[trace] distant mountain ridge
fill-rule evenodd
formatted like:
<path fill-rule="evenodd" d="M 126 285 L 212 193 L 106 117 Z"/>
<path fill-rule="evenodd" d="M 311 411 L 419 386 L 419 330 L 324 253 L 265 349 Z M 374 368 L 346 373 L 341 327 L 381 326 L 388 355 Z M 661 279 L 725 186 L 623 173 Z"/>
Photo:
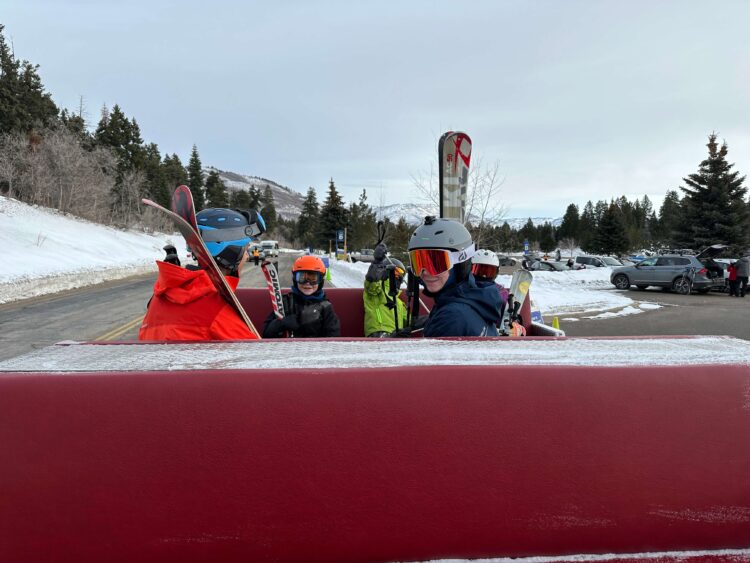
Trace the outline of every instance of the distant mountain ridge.
<path fill-rule="evenodd" d="M 437 215 L 438 211 L 437 206 L 429 204 L 406 203 L 408 204 L 395 204 L 384 206 L 381 210 L 375 209 L 379 218 L 386 217 L 393 222 L 397 222 L 403 216 L 407 223 L 417 225 L 421 223 L 426 215 Z M 530 217 L 518 217 L 516 218 L 502 218 L 495 223 L 498 227 L 507 222 L 511 228 L 518 230 L 524 226 Z M 562 222 L 562 217 L 555 218 L 547 217 L 531 217 L 532 222 L 536 227 L 548 222 L 558 228 Z M 474 223 L 478 221 L 478 217 L 474 216 L 470 216 L 470 220 Z"/>
<path fill-rule="evenodd" d="M 279 184 L 272 180 L 260 177 L 240 174 L 229 171 L 225 171 L 212 167 L 207 167 L 203 169 L 204 178 L 212 171 L 216 171 L 228 189 L 232 191 L 245 190 L 255 187 L 263 191 L 266 185 L 270 186 L 274 199 L 274 204 L 277 214 L 281 215 L 284 219 L 292 219 L 297 220 L 301 212 L 304 196 L 295 190 Z"/>
<path fill-rule="evenodd" d="M 202 170 L 206 177 L 210 171 L 216 171 L 229 190 L 249 190 L 252 186 L 264 190 L 266 185 L 270 186 L 274 198 L 274 202 L 277 213 L 286 219 L 298 219 L 301 213 L 302 206 L 305 196 L 290 188 L 279 184 L 272 180 L 256 176 L 245 175 L 229 171 L 225 171 L 212 167 L 207 167 Z M 416 225 L 421 224 L 425 216 L 438 214 L 437 206 L 431 204 L 408 203 L 387 205 L 380 208 L 373 206 L 379 220 L 385 218 L 395 223 L 403 216 L 408 224 Z M 514 229 L 521 229 L 530 217 L 518 217 L 516 218 L 502 218 L 496 225 L 500 226 L 506 222 Z M 531 217 L 533 224 L 538 226 L 548 222 L 557 227 L 562 223 L 562 217 L 555 218 L 545 217 Z M 319 193 L 318 198 L 319 204 L 324 200 L 325 196 Z M 477 217 L 469 217 L 475 221 Z"/>

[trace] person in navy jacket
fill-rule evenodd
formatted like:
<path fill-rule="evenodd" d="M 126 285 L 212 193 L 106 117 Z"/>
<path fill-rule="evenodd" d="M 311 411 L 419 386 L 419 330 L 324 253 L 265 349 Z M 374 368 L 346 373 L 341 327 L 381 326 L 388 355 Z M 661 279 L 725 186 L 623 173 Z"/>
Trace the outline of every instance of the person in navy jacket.
<path fill-rule="evenodd" d="M 495 284 L 477 284 L 471 272 L 471 259 L 476 250 L 470 234 L 464 226 L 453 220 L 426 216 L 424 223 L 411 236 L 408 247 L 412 268 L 425 288 L 424 293 L 434 299 L 435 304 L 424 327 L 424 336 L 498 336 L 497 327 L 500 323 L 501 298 Z"/>

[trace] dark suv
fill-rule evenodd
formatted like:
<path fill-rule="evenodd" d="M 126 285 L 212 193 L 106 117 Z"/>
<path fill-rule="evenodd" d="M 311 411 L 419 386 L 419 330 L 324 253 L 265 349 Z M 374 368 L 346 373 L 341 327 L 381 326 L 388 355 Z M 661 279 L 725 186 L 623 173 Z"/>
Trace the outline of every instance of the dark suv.
<path fill-rule="evenodd" d="M 701 293 L 706 293 L 713 288 L 725 286 L 723 270 L 712 258 L 719 255 L 726 247 L 725 245 L 713 245 L 697 255 L 664 255 L 648 258 L 633 266 L 620 267 L 613 270 L 610 279 L 617 289 L 627 289 L 634 285 L 640 289 L 645 289 L 650 286 L 658 286 L 673 290 L 679 293 L 686 294 L 694 289 Z"/>

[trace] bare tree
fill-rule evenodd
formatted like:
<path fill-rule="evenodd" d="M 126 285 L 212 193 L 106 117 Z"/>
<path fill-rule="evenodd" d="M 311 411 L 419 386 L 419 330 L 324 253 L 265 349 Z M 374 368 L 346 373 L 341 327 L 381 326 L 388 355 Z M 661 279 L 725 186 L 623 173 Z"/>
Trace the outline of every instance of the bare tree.
<path fill-rule="evenodd" d="M 568 252 L 570 257 L 572 257 L 574 252 L 578 247 L 578 243 L 575 239 L 571 238 L 564 238 L 559 241 L 559 245 L 561 250 Z"/>
<path fill-rule="evenodd" d="M 122 226 L 133 226 L 136 224 L 142 224 L 142 215 L 143 206 L 141 203 L 141 198 L 146 181 L 146 176 L 144 172 L 139 170 L 129 170 L 123 173 L 121 184 L 118 188 L 120 190 L 117 203 L 113 209 L 115 217 Z"/>
<path fill-rule="evenodd" d="M 487 239 L 495 226 L 499 225 L 506 212 L 506 208 L 501 202 L 499 198 L 504 179 L 500 177 L 500 161 L 495 161 L 489 165 L 485 165 L 481 157 L 475 158 L 469 172 L 465 219 L 465 225 L 473 229 L 475 242 L 478 248 Z M 436 215 L 439 208 L 439 174 L 432 163 L 428 172 L 422 172 L 412 176 L 413 183 L 418 190 L 424 202 L 434 208 Z"/>
<path fill-rule="evenodd" d="M 9 196 L 17 198 L 28 203 L 49 207 L 87 219 L 105 223 L 111 223 L 110 193 L 114 183 L 113 171 L 116 164 L 116 157 L 111 151 L 99 148 L 89 152 L 82 148 L 76 135 L 64 128 L 42 130 L 32 139 L 24 135 L 6 135 L 0 139 L 0 180 L 5 182 Z"/>

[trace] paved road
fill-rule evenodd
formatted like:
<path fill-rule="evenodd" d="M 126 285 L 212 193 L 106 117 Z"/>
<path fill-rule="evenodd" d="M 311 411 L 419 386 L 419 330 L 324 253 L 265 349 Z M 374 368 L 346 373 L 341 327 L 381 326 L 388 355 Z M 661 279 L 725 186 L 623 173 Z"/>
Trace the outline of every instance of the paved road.
<path fill-rule="evenodd" d="M 0 305 L 0 361 L 64 340 L 88 341 L 97 340 L 123 340 L 136 339 L 145 310 L 146 304 L 151 296 L 156 274 L 144 275 L 8 304 Z M 260 268 L 249 262 L 243 269 L 239 287 L 265 287 L 266 283 Z M 278 261 L 282 287 L 291 285 L 291 265 L 297 254 L 281 254 Z"/>
<path fill-rule="evenodd" d="M 611 289 L 634 300 L 656 303 L 663 305 L 661 309 L 645 311 L 639 314 L 609 319 L 583 319 L 584 315 L 564 315 L 582 319 L 576 322 L 561 321 L 561 328 L 570 336 L 629 336 L 652 335 L 728 335 L 750 340 L 750 295 L 743 298 L 730 297 L 723 293 L 693 294 L 685 296 L 650 288 L 644 291 L 632 290 L 622 291 Z M 546 318 L 547 322 L 551 322 L 551 318 Z"/>

